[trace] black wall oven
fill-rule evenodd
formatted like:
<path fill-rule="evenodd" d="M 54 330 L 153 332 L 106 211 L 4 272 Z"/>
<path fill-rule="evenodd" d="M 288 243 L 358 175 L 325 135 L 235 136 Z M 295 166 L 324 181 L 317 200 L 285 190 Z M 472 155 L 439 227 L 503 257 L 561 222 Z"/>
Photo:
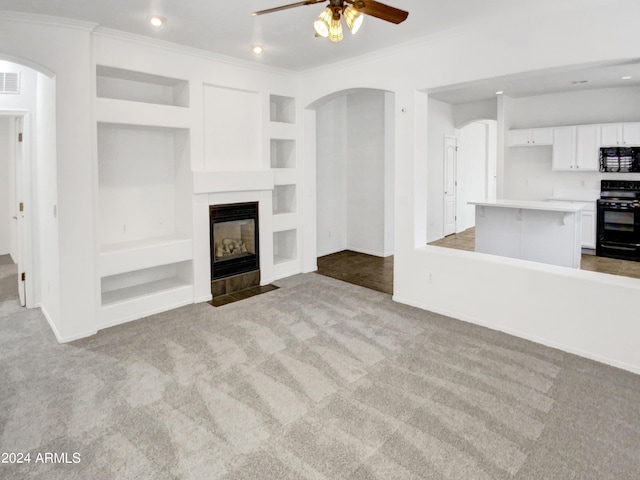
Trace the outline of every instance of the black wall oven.
<path fill-rule="evenodd" d="M 601 197 L 597 203 L 597 234 L 596 255 L 601 256 L 640 261 L 640 181 L 608 180 L 601 180 Z"/>

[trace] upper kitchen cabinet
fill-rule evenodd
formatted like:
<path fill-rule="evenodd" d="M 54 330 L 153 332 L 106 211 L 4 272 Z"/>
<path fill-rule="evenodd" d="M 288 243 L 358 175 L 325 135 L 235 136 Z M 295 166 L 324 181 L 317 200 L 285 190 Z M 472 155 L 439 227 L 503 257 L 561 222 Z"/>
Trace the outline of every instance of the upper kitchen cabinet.
<path fill-rule="evenodd" d="M 600 130 L 598 125 L 583 125 L 577 126 L 558 127 L 554 128 L 554 135 L 552 161 L 552 166 L 553 170 L 575 171 L 597 171 L 599 166 L 598 161 L 600 138 Z"/>
<path fill-rule="evenodd" d="M 581 125 L 576 127 L 576 167 L 582 170 L 586 170 L 595 171 L 599 169 L 599 156 L 600 134 L 600 130 L 597 125 Z"/>
<path fill-rule="evenodd" d="M 530 146 L 553 145 L 553 128 L 534 128 L 532 129 L 515 129 L 509 131 L 509 146 Z"/>
<path fill-rule="evenodd" d="M 626 123 L 622 124 L 609 124 L 601 125 L 601 147 L 618 146 L 640 146 L 640 123 Z"/>

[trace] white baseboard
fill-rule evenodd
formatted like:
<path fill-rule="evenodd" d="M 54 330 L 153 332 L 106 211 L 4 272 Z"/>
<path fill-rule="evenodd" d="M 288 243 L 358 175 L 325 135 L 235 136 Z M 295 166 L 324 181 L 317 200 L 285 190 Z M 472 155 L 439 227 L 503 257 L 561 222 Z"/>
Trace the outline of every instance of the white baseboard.
<path fill-rule="evenodd" d="M 36 305 L 36 307 L 40 309 L 43 314 L 54 334 L 56 338 L 59 343 L 66 343 L 88 337 L 96 334 L 98 332 L 95 329 L 67 337 L 64 337 L 61 335 L 51 317 L 45 308 L 41 305 Z"/>
<path fill-rule="evenodd" d="M 213 297 L 210 293 L 209 295 L 205 295 L 200 297 L 194 298 L 193 303 L 202 303 L 211 301 L 213 298 Z"/>
<path fill-rule="evenodd" d="M 394 294 L 392 299 L 397 302 L 442 315 L 469 323 L 485 327 L 495 331 L 499 331 L 520 338 L 576 355 L 637 374 L 640 374 L 640 366 L 636 365 L 632 365 L 624 362 L 560 343 L 534 335 L 507 328 L 469 316 L 461 315 L 448 311 L 439 309 L 435 309 L 425 304 L 405 299 Z"/>
<path fill-rule="evenodd" d="M 187 305 L 194 303 L 194 301 L 190 299 L 191 300 L 182 301 L 172 304 L 150 309 L 123 317 L 116 320 L 104 322 L 97 325 L 97 330 L 100 330 L 116 326 L 143 318 L 175 309 Z"/>

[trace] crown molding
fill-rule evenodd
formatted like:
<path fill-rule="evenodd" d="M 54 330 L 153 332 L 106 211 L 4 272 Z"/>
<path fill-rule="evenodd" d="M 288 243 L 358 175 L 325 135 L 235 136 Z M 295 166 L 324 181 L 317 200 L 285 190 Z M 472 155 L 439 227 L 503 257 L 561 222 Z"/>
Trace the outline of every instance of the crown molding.
<path fill-rule="evenodd" d="M 146 47 L 155 48 L 180 54 L 217 62 L 240 68 L 242 68 L 290 77 L 295 77 L 299 72 L 282 68 L 259 64 L 244 60 L 192 47 L 182 45 L 171 42 L 113 29 L 98 26 L 93 31 L 93 36 L 122 41 L 135 44 Z"/>
<path fill-rule="evenodd" d="M 81 30 L 91 32 L 99 25 L 96 23 L 65 18 L 47 15 L 10 11 L 0 11 L 0 21 L 25 23 Z"/>

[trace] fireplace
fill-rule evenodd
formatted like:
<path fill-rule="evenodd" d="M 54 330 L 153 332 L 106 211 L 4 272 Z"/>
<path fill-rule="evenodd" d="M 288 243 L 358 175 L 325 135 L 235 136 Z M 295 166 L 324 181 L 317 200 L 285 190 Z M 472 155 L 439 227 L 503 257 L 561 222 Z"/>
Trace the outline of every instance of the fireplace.
<path fill-rule="evenodd" d="M 230 204 L 210 206 L 210 237 L 211 259 L 211 279 L 215 280 L 253 271 L 259 270 L 259 237 L 258 202 L 248 202 L 246 203 Z"/>

